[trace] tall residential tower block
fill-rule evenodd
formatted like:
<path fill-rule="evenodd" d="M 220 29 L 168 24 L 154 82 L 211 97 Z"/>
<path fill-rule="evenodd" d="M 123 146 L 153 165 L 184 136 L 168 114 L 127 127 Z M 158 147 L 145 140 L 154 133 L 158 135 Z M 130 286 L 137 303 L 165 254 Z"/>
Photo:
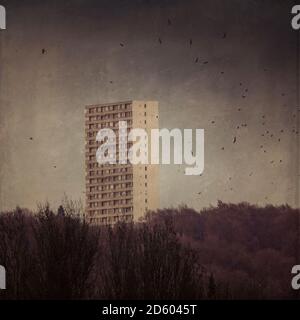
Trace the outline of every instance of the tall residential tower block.
<path fill-rule="evenodd" d="M 141 220 L 146 212 L 159 208 L 159 166 L 150 164 L 139 164 L 133 165 L 128 161 L 124 164 L 119 164 L 118 160 L 119 152 L 119 121 L 126 121 L 128 134 L 132 128 L 140 128 L 145 130 L 150 138 L 152 129 L 158 129 L 158 102 L 152 101 L 127 101 L 113 103 L 87 106 L 85 110 L 86 160 L 86 213 L 85 218 L 87 222 L 94 224 L 112 224 L 122 221 L 128 222 Z M 104 128 L 112 129 L 116 136 L 116 146 L 117 160 L 116 164 L 98 164 L 96 157 L 96 153 L 101 143 L 95 140 L 99 130 Z M 128 151 L 132 146 L 133 142 L 126 141 Z M 148 145 L 148 153 L 150 159 L 150 145 Z"/>

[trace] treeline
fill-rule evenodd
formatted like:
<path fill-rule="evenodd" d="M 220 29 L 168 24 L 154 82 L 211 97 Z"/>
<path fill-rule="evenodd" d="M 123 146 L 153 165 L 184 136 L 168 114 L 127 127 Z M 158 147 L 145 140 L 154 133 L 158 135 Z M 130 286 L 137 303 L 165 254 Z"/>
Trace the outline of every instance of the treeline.
<path fill-rule="evenodd" d="M 48 205 L 40 206 L 37 213 L 32 213 L 25 209 L 17 208 L 12 212 L 0 213 L 0 265 L 6 266 L 7 276 L 7 290 L 0 291 L 0 299 L 252 299 L 295 298 L 294 293 L 291 289 L 291 266 L 300 263 L 297 259 L 298 249 L 298 233 L 299 211 L 286 206 L 277 207 L 269 206 L 262 208 L 244 203 L 236 205 L 219 202 L 217 207 L 203 209 L 200 213 L 186 207 L 160 210 L 148 214 L 145 221 L 137 224 L 118 224 L 113 227 L 101 227 L 91 226 L 78 219 L 82 209 L 71 202 L 65 201 L 55 213 Z"/>

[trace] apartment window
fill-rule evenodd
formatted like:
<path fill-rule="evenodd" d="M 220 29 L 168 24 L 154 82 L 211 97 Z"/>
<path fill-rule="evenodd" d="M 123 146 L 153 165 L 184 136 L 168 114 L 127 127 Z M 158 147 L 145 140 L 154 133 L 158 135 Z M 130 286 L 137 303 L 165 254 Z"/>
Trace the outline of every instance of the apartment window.
<path fill-rule="evenodd" d="M 144 108 L 146 108 L 146 104 L 144 104 Z"/>

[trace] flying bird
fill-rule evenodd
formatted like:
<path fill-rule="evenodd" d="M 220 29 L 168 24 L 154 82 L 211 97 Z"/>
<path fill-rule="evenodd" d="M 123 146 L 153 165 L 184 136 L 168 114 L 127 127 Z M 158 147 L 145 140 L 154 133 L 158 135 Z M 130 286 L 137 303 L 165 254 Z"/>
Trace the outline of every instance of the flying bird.
<path fill-rule="evenodd" d="M 46 51 L 43 47 L 42 52 L 43 55 L 44 53 L 45 55 Z"/>
<path fill-rule="evenodd" d="M 199 59 L 198 56 L 195 60 L 195 63 L 198 63 Z"/>
<path fill-rule="evenodd" d="M 225 39 L 227 35 L 226 31 L 224 34 L 223 32 L 223 39 Z"/>
<path fill-rule="evenodd" d="M 189 41 L 190 47 L 191 47 L 193 42 L 191 38 Z"/>
<path fill-rule="evenodd" d="M 121 45 L 119 46 L 124 47 L 124 44 L 122 43 L 119 44 Z"/>
<path fill-rule="evenodd" d="M 31 140 L 33 140 L 33 137 L 28 138 Z"/>
<path fill-rule="evenodd" d="M 170 19 L 166 20 L 168 21 L 168 25 L 171 25 L 172 24 Z"/>
<path fill-rule="evenodd" d="M 162 44 L 162 42 L 161 38 L 158 38 L 159 43 Z"/>
<path fill-rule="evenodd" d="M 236 143 L 237 139 L 236 140 L 236 135 L 233 140 L 233 143 Z"/>

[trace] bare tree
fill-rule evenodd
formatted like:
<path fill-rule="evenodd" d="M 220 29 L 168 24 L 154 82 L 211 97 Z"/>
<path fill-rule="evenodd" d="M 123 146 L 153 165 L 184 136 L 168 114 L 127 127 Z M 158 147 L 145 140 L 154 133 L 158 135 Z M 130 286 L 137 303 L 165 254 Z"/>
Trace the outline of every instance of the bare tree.
<path fill-rule="evenodd" d="M 87 224 L 72 216 L 68 215 L 56 215 L 49 209 L 49 204 L 39 209 L 37 221 L 34 230 L 34 234 L 36 242 L 36 251 L 38 263 L 40 289 L 39 296 L 46 299 L 50 298 L 61 299 L 77 299 L 84 298 L 89 285 L 90 276 L 94 266 L 98 245 L 98 233 L 91 229 Z"/>
<path fill-rule="evenodd" d="M 30 230 L 32 219 L 26 214 L 28 212 L 17 207 L 14 211 L 5 213 L 0 216 L 0 264 L 5 266 L 7 273 L 7 290 L 0 292 L 4 299 L 21 299 L 30 298 L 32 295 L 32 285 L 34 270 L 34 255 L 32 251 Z"/>

